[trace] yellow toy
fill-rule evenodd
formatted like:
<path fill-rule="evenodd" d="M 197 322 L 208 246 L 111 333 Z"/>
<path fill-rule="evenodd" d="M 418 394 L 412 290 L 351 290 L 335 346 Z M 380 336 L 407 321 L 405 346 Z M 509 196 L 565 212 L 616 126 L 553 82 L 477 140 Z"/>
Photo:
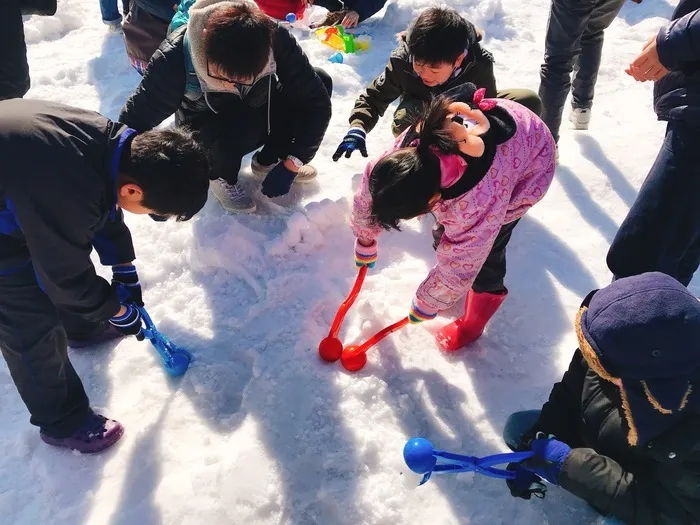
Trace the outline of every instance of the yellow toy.
<path fill-rule="evenodd" d="M 369 47 L 369 39 L 365 37 L 355 37 L 354 35 L 347 33 L 342 25 L 318 28 L 314 33 L 322 43 L 339 51 L 346 53 L 355 53 L 359 51 L 366 51 Z"/>

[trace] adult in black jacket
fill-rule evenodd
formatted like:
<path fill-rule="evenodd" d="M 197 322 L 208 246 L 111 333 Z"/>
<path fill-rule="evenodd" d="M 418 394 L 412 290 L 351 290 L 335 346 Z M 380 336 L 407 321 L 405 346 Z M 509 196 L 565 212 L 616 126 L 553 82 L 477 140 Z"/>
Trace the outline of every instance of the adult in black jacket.
<path fill-rule="evenodd" d="M 308 182 L 316 176 L 315 170 L 308 165 L 320 145 L 331 116 L 331 79 L 320 70 L 315 70 L 291 34 L 251 3 L 227 0 L 199 0 L 190 8 L 188 24 L 172 33 L 153 56 L 140 85 L 122 109 L 119 120 L 138 130 L 151 129 L 175 112 L 177 124 L 191 126 L 210 155 L 213 177 L 217 179 L 211 186 L 214 193 L 227 211 L 253 211 L 256 205 L 237 183 L 242 157 L 261 146 L 265 146 L 252 160 L 253 173 L 264 178 L 263 193 L 269 197 L 286 194 L 294 182 Z"/>
<path fill-rule="evenodd" d="M 121 209 L 138 214 L 150 213 L 185 221 L 199 211 L 206 201 L 209 181 L 207 159 L 202 149 L 188 133 L 176 130 L 153 131 L 142 134 L 93 112 L 42 101 L 17 99 L 0 102 L 0 271 L 0 348 L 19 392 L 46 443 L 96 453 L 114 443 L 121 435 L 121 425 L 92 413 L 85 391 L 67 356 L 67 337 L 86 337 L 94 341 L 122 335 L 140 335 L 141 321 L 137 305 L 142 305 L 141 290 L 133 261 L 135 257 L 130 232 L 123 221 Z M 102 264 L 113 267 L 113 285 L 97 276 L 89 255 L 94 247 Z M 105 326 L 117 329 L 111 335 Z"/>
<path fill-rule="evenodd" d="M 518 474 L 516 482 L 509 482 L 512 494 L 528 498 L 533 487 L 542 488 L 538 475 L 582 498 L 603 514 L 617 517 L 627 523 L 641 525 L 690 525 L 700 521 L 700 347 L 700 303 L 684 286 L 665 274 L 654 272 L 618 280 L 587 298 L 577 317 L 576 328 L 579 348 L 561 382 L 556 384 L 541 411 L 520 412 L 512 415 L 506 425 L 504 437 L 510 448 L 533 449 L 537 457 L 514 468 Z"/>
<path fill-rule="evenodd" d="M 673 21 L 663 27 L 646 45 L 642 53 L 631 65 L 627 72 L 639 81 L 654 81 L 654 105 L 658 118 L 668 122 L 665 138 L 656 159 L 635 201 L 612 242 L 607 258 L 608 266 L 615 276 L 622 277 L 652 271 L 660 271 L 672 276 L 687 286 L 700 264 L 700 207 L 697 203 L 697 197 L 700 192 L 700 0 L 681 0 L 673 14 Z"/>

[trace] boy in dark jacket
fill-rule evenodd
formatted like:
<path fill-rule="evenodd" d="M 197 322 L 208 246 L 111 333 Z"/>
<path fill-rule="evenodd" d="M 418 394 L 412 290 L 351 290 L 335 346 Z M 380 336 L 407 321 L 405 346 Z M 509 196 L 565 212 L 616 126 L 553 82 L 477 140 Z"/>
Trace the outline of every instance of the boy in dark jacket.
<path fill-rule="evenodd" d="M 498 97 L 517 101 L 538 115 L 542 107 L 536 93 L 525 89 L 502 91 L 497 91 L 493 68 L 493 56 L 479 44 L 481 37 L 474 25 L 464 19 L 454 9 L 440 8 L 429 8 L 422 12 L 401 38 L 399 46 L 394 50 L 384 71 L 374 80 L 357 100 L 349 119 L 351 127 L 333 156 L 336 161 L 344 154 L 348 158 L 356 148 L 367 158 L 366 134 L 371 131 L 392 102 L 400 97 L 401 101 L 393 116 L 392 131 L 395 137 L 400 135 L 420 112 L 424 103 L 458 85 L 470 82 L 486 90 L 486 97 L 493 98 Z"/>
<path fill-rule="evenodd" d="M 253 4 L 228 0 L 199 0 L 190 8 L 188 25 L 175 30 L 163 43 L 150 62 L 140 85 L 121 110 L 120 121 L 138 130 L 150 130 L 175 112 L 177 125 L 185 125 L 195 130 L 198 139 L 209 153 L 213 178 L 212 191 L 225 209 L 232 212 L 250 212 L 255 210 L 256 204 L 237 182 L 242 156 L 264 146 L 254 157 L 251 167 L 254 174 L 264 179 L 261 190 L 265 196 L 274 197 L 287 194 L 294 182 L 309 182 L 315 178 L 316 170 L 307 164 L 312 160 L 323 138 L 331 116 L 330 94 L 332 81 L 322 70 L 313 68 L 292 35 Z"/>
<path fill-rule="evenodd" d="M 518 412 L 510 416 L 504 431 L 504 440 L 513 449 L 530 449 L 536 453 L 534 458 L 512 468 L 516 471 L 516 480 L 508 483 L 513 495 L 529 499 L 532 492 L 542 492 L 541 477 L 582 498 L 600 512 L 637 525 L 690 525 L 700 521 L 700 344 L 700 303 L 686 288 L 669 276 L 656 272 L 621 279 L 588 296 L 577 316 L 576 325 L 579 347 L 562 381 L 556 384 L 541 411 Z"/>
<path fill-rule="evenodd" d="M 700 207 L 697 202 L 700 191 L 700 0 L 681 0 L 673 15 L 673 21 L 664 27 L 648 42 L 639 58 L 634 61 L 627 72 L 639 81 L 654 80 L 654 106 L 659 119 L 667 121 L 666 136 L 660 151 L 629 212 L 618 231 L 607 256 L 608 266 L 615 276 L 622 277 L 650 271 L 660 271 L 672 276 L 687 286 L 700 263 Z"/>
<path fill-rule="evenodd" d="M 87 453 L 100 451 L 116 442 L 124 431 L 119 423 L 92 412 L 81 382 L 67 356 L 67 339 L 75 339 L 74 347 L 127 335 L 141 336 L 141 317 L 136 305 L 143 305 L 130 232 L 123 221 L 122 211 L 188 220 L 205 205 L 209 183 L 207 159 L 201 147 L 185 132 L 177 130 L 152 131 L 142 134 L 93 112 L 42 101 L 17 99 L 0 102 L 0 271 L 0 349 L 17 388 L 45 442 Z M 113 268 L 112 285 L 97 275 L 89 255 L 94 247 L 102 264 Z"/>

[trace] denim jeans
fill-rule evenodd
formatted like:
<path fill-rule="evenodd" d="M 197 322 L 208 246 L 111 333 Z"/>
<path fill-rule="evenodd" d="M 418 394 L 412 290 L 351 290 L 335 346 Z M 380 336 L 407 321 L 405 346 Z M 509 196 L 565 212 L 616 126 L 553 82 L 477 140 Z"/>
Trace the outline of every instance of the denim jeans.
<path fill-rule="evenodd" d="M 107 24 L 113 24 L 121 20 L 121 15 L 118 9 L 118 0 L 99 0 L 102 17 L 103 22 Z"/>
<path fill-rule="evenodd" d="M 546 123 L 555 139 L 558 141 L 563 109 L 570 90 L 572 91 L 574 108 L 588 108 L 592 106 L 595 85 L 601 60 L 604 35 L 604 30 L 610 26 L 626 0 L 552 0 L 546 36 L 544 62 L 541 68 L 541 81 L 539 93 L 543 105 L 542 120 Z M 570 76 L 573 71 L 573 82 Z"/>
<path fill-rule="evenodd" d="M 608 267 L 617 278 L 626 277 L 654 271 L 666 273 L 687 287 L 700 263 L 700 207 L 697 200 L 700 193 L 700 129 L 683 122 L 670 122 L 660 151 L 632 206 L 614 238 L 607 256 Z"/>
<path fill-rule="evenodd" d="M 503 434 L 503 438 L 507 446 L 514 451 L 520 446 L 520 442 L 523 436 L 535 425 L 541 414 L 541 410 L 528 410 L 514 413 L 509 416 L 504 427 Z"/>

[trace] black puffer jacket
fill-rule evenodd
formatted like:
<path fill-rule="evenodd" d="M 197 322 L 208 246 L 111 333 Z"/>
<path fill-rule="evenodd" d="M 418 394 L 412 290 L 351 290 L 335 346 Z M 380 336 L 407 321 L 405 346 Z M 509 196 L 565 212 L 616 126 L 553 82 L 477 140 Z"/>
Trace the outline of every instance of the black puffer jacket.
<path fill-rule="evenodd" d="M 290 114 L 289 125 L 293 128 L 292 139 L 288 153 L 308 163 L 314 156 L 323 138 L 331 116 L 330 98 L 323 84 L 294 38 L 285 28 L 278 26 L 275 36 L 273 53 L 277 71 L 272 75 L 258 79 L 242 99 L 249 107 L 261 107 L 270 101 L 270 89 L 284 91 L 286 108 L 271 108 L 271 111 L 282 111 Z M 212 93 L 192 99 L 185 96 L 188 79 L 184 45 L 185 26 L 172 33 L 161 45 L 152 58 L 140 84 L 122 109 L 119 120 L 139 131 L 151 130 L 176 111 L 179 121 L 199 120 L 224 109 L 232 99 L 240 100 L 239 95 L 226 93 Z M 231 126 L 238 126 L 245 131 L 245 123 L 232 122 Z"/>
<path fill-rule="evenodd" d="M 360 127 L 368 132 L 372 130 L 391 103 L 400 97 L 406 97 L 428 102 L 432 96 L 439 95 L 456 86 L 469 82 L 473 83 L 479 88 L 486 88 L 486 98 L 493 98 L 497 96 L 496 82 L 493 69 L 493 56 L 478 43 L 481 37 L 474 26 L 472 40 L 464 43 L 469 52 L 457 74 L 443 84 L 433 87 L 426 86 L 415 72 L 405 35 L 401 37 L 399 45 L 392 53 L 384 71 L 370 83 L 365 92 L 357 100 L 349 119 L 351 126 Z"/>
<path fill-rule="evenodd" d="M 558 481 L 563 488 L 585 500 L 603 514 L 614 516 L 630 524 L 645 525 L 688 525 L 700 522 L 700 416 L 691 414 L 680 424 L 643 446 L 631 447 L 627 441 L 628 428 L 621 402 L 620 390 L 590 369 L 581 352 L 577 350 L 568 370 L 561 381 L 555 384 L 538 422 L 522 441 L 527 443 L 537 430 L 553 435 L 573 448 L 565 463 Z"/>

